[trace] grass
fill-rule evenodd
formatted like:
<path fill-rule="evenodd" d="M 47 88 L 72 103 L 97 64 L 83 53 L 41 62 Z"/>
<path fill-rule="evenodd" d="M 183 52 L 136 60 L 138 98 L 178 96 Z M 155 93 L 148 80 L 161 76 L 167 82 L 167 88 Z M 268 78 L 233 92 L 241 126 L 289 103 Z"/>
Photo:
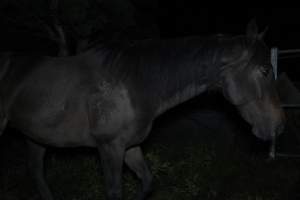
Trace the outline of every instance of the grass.
<path fill-rule="evenodd" d="M 263 150 L 256 150 L 256 144 L 250 148 L 240 148 L 241 144 L 236 148 L 229 148 L 232 144 L 226 144 L 224 140 L 222 145 L 212 137 L 203 137 L 190 129 L 179 129 L 175 127 L 175 131 L 168 132 L 164 129 L 159 129 L 143 147 L 147 161 L 154 176 L 154 191 L 149 200 L 258 200 L 281 200 L 286 199 L 295 200 L 300 198 L 300 161 L 290 159 L 270 161 L 266 159 L 267 152 Z M 73 149 L 61 150 L 51 149 L 46 159 L 46 177 L 56 200 L 105 200 L 104 188 L 100 162 L 96 150 L 92 149 Z M 37 192 L 26 171 L 26 153 L 20 148 L 24 145 L 22 139 L 17 140 L 7 137 L 1 142 L 5 141 L 0 150 L 1 154 L 0 177 L 0 200 L 33 200 L 38 199 Z M 125 168 L 123 177 L 124 195 L 126 200 L 133 200 L 139 184 L 135 177 L 129 170 Z M 182 126 L 181 121 L 177 126 Z"/>

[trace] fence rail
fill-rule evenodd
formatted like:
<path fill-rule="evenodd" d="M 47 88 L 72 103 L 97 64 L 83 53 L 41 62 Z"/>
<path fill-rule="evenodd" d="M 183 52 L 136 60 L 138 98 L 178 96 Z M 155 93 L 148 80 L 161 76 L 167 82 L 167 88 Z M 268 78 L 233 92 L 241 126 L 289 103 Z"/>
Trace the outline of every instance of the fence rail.
<path fill-rule="evenodd" d="M 275 81 L 278 77 L 278 59 L 282 59 L 293 58 L 300 57 L 300 53 L 300 49 L 292 49 L 280 50 L 276 47 L 272 47 L 274 48 L 271 48 L 271 62 L 273 69 L 273 70 Z M 300 104 L 282 104 L 281 106 L 284 108 L 288 108 L 292 109 L 294 108 L 298 109 L 300 108 Z M 286 54 L 294 54 L 292 55 L 288 55 Z M 295 54 L 299 54 L 299 55 L 295 55 Z"/>
<path fill-rule="evenodd" d="M 278 50 L 278 53 L 281 54 L 287 54 L 300 53 L 300 49 L 288 49 L 286 50 Z M 300 58 L 300 55 L 299 56 Z"/>
<path fill-rule="evenodd" d="M 271 48 L 271 62 L 273 69 L 275 79 L 277 79 L 278 75 L 278 59 L 282 59 L 295 58 L 299 57 L 300 59 L 300 49 L 291 49 L 281 50 L 276 47 L 272 47 L 274 48 Z M 288 55 L 289 54 L 291 55 Z"/>

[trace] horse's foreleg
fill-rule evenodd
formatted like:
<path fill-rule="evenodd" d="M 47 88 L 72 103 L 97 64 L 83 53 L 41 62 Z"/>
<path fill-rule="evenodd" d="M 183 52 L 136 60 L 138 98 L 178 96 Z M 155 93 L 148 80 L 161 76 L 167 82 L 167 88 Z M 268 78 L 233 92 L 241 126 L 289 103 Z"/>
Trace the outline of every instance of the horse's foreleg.
<path fill-rule="evenodd" d="M 34 180 L 41 197 L 44 200 L 53 200 L 53 198 L 48 186 L 45 180 L 44 171 L 44 157 L 46 149 L 46 148 L 33 142 L 29 140 L 27 140 L 28 148 L 29 149 L 28 153 L 28 165 L 29 171 L 31 174 Z"/>
<path fill-rule="evenodd" d="M 136 173 L 137 177 L 141 180 L 142 184 L 142 189 L 139 194 L 138 196 L 138 200 L 143 200 L 148 196 L 152 189 L 152 181 L 153 177 L 149 169 L 142 153 L 141 148 L 139 146 L 131 148 L 125 152 L 125 162 L 132 171 Z"/>
<path fill-rule="evenodd" d="M 103 167 L 103 173 L 105 181 L 107 193 L 107 196 L 109 200 L 121 200 L 122 198 L 122 183 L 121 185 L 123 163 L 124 161 L 124 152 L 125 150 L 124 145 L 118 142 L 111 142 L 113 143 L 106 144 L 102 144 L 98 147 L 101 159 L 102 169 Z"/>

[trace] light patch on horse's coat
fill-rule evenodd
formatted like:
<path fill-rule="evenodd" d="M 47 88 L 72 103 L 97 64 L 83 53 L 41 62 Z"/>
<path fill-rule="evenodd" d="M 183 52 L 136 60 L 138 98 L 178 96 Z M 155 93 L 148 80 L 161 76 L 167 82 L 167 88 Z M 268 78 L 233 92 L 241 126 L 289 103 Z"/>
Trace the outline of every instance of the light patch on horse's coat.
<path fill-rule="evenodd" d="M 196 85 L 193 84 L 188 86 L 182 91 L 177 92 L 175 95 L 168 100 L 162 103 L 159 108 L 158 111 L 158 115 L 161 114 L 167 110 L 186 101 L 195 96 L 200 94 L 206 90 L 207 89 L 207 85 L 204 84 L 200 86 Z"/>
<path fill-rule="evenodd" d="M 122 135 L 122 132 L 133 132 L 134 126 L 133 122 L 135 118 L 135 112 L 132 105 L 131 100 L 129 96 L 128 91 L 125 86 L 121 85 L 115 86 L 108 82 L 104 81 L 98 85 L 98 91 L 92 95 L 89 105 L 89 117 L 92 134 L 100 140 L 106 140 L 114 137 L 118 135 Z"/>

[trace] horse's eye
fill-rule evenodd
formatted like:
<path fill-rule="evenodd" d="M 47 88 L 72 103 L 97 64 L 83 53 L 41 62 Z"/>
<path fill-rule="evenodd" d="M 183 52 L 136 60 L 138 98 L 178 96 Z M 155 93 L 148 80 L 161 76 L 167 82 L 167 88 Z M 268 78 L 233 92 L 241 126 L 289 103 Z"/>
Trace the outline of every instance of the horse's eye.
<path fill-rule="evenodd" d="M 260 69 L 261 73 L 265 76 L 267 76 L 269 73 L 270 69 L 268 68 L 263 67 L 263 68 Z"/>

